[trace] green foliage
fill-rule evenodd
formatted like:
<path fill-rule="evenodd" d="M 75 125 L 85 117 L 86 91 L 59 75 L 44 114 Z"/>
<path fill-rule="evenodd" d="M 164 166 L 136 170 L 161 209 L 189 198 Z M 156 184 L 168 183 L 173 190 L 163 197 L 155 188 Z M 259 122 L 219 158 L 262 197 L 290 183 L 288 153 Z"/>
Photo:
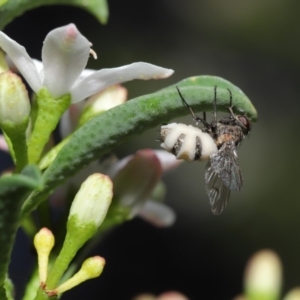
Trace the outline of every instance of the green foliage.
<path fill-rule="evenodd" d="M 8 0 L 0 0 L 0 7 L 4 5 L 4 4 L 8 2 Z"/>
<path fill-rule="evenodd" d="M 108 19 L 108 6 L 106 0 L 21 0 L 12 0 L 6 1 L 0 0 L 0 29 L 2 29 L 11 21 L 18 16 L 22 15 L 26 11 L 40 6 L 49 5 L 74 5 L 86 10 L 96 17 L 102 24 L 106 23 Z"/>
<path fill-rule="evenodd" d="M 10 258 L 10 256 L 16 232 L 19 225 L 21 208 L 23 202 L 28 194 L 33 190 L 42 188 L 41 174 L 40 173 L 36 166 L 29 165 L 19 174 L 8 176 L 4 176 L 0 178 L 0 241 L 1 245 L 0 250 L 0 254 L 1 258 L 0 263 L 0 294 L 3 293 L 3 287 L 5 279 Z"/>

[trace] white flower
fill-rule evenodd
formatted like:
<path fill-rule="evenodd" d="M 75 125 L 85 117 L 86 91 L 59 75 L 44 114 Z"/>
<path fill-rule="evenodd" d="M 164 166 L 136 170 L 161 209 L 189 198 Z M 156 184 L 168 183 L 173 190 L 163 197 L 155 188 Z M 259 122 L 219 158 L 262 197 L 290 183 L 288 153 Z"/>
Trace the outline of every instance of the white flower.
<path fill-rule="evenodd" d="M 20 45 L 2 32 L 0 32 L 0 46 L 7 54 L 20 72 L 24 77 L 34 92 L 38 93 L 42 87 L 46 87 L 52 96 L 57 98 L 68 93 L 71 94 L 72 103 L 80 101 L 114 84 L 137 79 L 156 79 L 169 77 L 174 71 L 143 62 L 134 63 L 116 68 L 108 69 L 104 69 L 97 71 L 87 70 L 83 72 L 87 63 L 90 53 L 95 54 L 90 48 L 91 44 L 78 30 L 74 24 L 70 24 L 65 26 L 54 29 L 46 36 L 42 50 L 42 67 L 37 67 L 37 62 L 30 58 L 24 47 Z"/>

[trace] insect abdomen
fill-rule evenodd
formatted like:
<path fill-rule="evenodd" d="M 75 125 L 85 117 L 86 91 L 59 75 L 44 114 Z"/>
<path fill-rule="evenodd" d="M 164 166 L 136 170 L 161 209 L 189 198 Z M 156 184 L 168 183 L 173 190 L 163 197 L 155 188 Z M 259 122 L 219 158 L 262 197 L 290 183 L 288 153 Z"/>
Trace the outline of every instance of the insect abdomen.
<path fill-rule="evenodd" d="M 177 159 L 182 159 L 187 161 L 204 160 L 208 159 L 210 155 L 218 151 L 216 144 L 212 138 L 209 134 L 204 132 L 200 129 L 194 126 L 177 123 L 172 123 L 167 125 L 162 125 L 160 133 L 160 141 L 162 142 L 161 147 L 175 155 Z"/>

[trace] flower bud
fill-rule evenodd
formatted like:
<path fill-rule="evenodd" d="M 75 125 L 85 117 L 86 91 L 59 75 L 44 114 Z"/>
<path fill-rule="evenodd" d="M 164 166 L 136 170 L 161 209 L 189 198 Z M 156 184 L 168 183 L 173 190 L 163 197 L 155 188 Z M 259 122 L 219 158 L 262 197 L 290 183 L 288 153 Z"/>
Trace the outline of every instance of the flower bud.
<path fill-rule="evenodd" d="M 105 259 L 99 256 L 95 256 L 87 259 L 83 262 L 81 269 L 72 277 L 68 280 L 55 289 L 56 293 L 59 294 L 71 289 L 72 288 L 89 279 L 99 277 L 103 270 L 105 263 Z"/>
<path fill-rule="evenodd" d="M 84 226 L 88 224 L 94 224 L 97 229 L 100 226 L 104 219 L 111 202 L 113 194 L 112 191 L 112 183 L 109 177 L 99 173 L 95 173 L 87 178 L 76 195 L 73 202 L 71 207 L 69 217 L 69 221 L 72 217 L 76 220 L 74 224 L 80 227 Z"/>
<path fill-rule="evenodd" d="M 102 91 L 90 97 L 87 101 L 84 107 L 79 121 L 79 125 L 82 125 L 90 119 L 110 109 L 123 103 L 127 100 L 127 89 L 120 85 L 114 85 L 109 87 Z"/>
<path fill-rule="evenodd" d="M 188 300 L 188 298 L 184 295 L 178 292 L 172 291 L 168 292 L 166 292 L 162 294 L 158 297 L 157 296 L 157 300 Z"/>
<path fill-rule="evenodd" d="M 285 300 L 299 300 L 300 298 L 300 288 L 298 287 L 296 288 L 295 288 L 288 292 L 288 294 L 282 299 Z"/>
<path fill-rule="evenodd" d="M 282 268 L 280 260 L 277 254 L 270 250 L 262 250 L 255 254 L 250 260 L 246 268 L 245 277 L 245 295 L 247 299 L 261 299 L 270 300 L 279 299 L 282 281 Z"/>
<path fill-rule="evenodd" d="M 22 124 L 27 121 L 30 113 L 30 103 L 27 90 L 20 77 L 12 72 L 7 71 L 7 72 L 0 73 L 0 126 L 4 123 L 9 123 L 13 125 L 18 125 Z"/>
<path fill-rule="evenodd" d="M 40 282 L 43 283 L 45 282 L 47 277 L 48 265 L 49 255 L 54 245 L 54 237 L 52 233 L 49 229 L 45 228 L 43 228 L 35 235 L 34 240 L 34 245 L 36 249 L 38 256 L 38 265 Z"/>

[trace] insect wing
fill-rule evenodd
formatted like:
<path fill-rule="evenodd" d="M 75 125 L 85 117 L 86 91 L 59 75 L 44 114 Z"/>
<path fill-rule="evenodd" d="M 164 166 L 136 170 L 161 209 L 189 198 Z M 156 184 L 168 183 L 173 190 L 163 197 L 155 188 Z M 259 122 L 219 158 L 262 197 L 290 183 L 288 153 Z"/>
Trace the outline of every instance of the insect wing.
<path fill-rule="evenodd" d="M 230 190 L 223 182 L 219 175 L 212 166 L 210 161 L 206 164 L 205 176 L 206 190 L 208 195 L 211 206 L 211 211 L 212 209 L 213 214 L 217 215 L 222 213 L 222 212 L 226 207 L 229 201 L 230 195 Z"/>
<path fill-rule="evenodd" d="M 231 190 L 236 191 L 241 191 L 243 182 L 241 171 L 239 167 L 239 162 L 237 154 L 235 145 L 233 141 L 226 141 L 217 153 L 211 155 L 210 158 L 211 166 L 221 179 L 225 186 Z"/>

